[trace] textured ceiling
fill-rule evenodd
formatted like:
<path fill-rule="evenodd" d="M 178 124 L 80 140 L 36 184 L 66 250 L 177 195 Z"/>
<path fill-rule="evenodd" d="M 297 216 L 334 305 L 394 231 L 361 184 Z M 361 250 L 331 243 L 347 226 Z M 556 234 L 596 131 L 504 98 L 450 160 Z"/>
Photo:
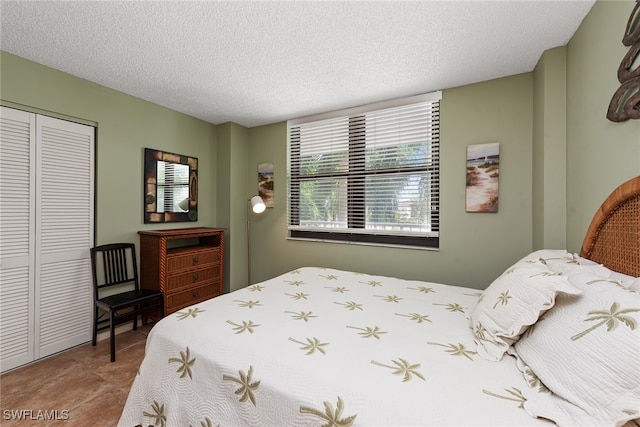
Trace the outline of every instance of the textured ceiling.
<path fill-rule="evenodd" d="M 235 1 L 2 1 L 0 5 L 0 46 L 2 50 L 216 124 L 232 121 L 248 127 L 276 122 L 321 112 L 449 88 L 533 70 L 542 53 L 549 48 L 566 45 L 592 6 L 594 0 L 554 1 L 403 1 L 381 2 L 366 1 L 318 2 L 303 1 L 259 2 Z"/>

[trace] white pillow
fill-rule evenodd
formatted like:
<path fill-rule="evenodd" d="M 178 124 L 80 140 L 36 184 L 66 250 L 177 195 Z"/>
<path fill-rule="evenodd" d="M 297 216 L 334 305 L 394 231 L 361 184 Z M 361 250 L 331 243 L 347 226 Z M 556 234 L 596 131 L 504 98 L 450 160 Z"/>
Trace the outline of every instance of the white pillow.
<path fill-rule="evenodd" d="M 580 290 L 572 286 L 564 275 L 552 272 L 549 268 L 538 259 L 531 259 L 524 262 L 520 261 L 508 269 L 487 288 L 470 314 L 470 319 L 479 356 L 490 361 L 499 361 L 507 350 L 529 326 L 536 322 L 541 313 L 551 308 L 555 301 L 556 293 L 561 292 L 572 294 L 579 294 Z"/>
<path fill-rule="evenodd" d="M 558 295 L 555 306 L 541 317 L 514 346 L 517 356 L 533 373 L 552 393 L 539 393 L 534 390 L 522 390 L 525 398 L 524 408 L 531 415 L 550 419 L 561 425 L 599 426 L 620 426 L 626 421 L 640 417 L 640 319 L 640 295 L 618 286 L 599 280 L 599 276 L 588 276 L 582 270 L 580 279 L 571 278 L 573 284 L 581 280 L 580 288 L 584 291 L 580 296 Z"/>
<path fill-rule="evenodd" d="M 640 293 L 640 277 L 637 278 L 628 284 L 627 289 L 631 290 L 631 291 Z"/>
<path fill-rule="evenodd" d="M 614 284 L 627 288 L 636 288 L 640 287 L 640 285 L 635 284 L 640 278 L 638 278 L 628 275 L 611 270 L 586 258 L 583 258 L 576 254 L 574 254 L 574 258 L 582 265 L 586 265 L 599 266 L 603 269 L 609 271 L 608 279 Z"/>
<path fill-rule="evenodd" d="M 537 250 L 526 255 L 514 264 L 519 264 L 525 262 L 536 262 L 541 259 L 548 260 L 560 260 L 573 261 L 574 257 L 573 255 L 565 250 L 561 249 L 540 249 L 542 250 Z"/>
<path fill-rule="evenodd" d="M 549 268 L 552 272 L 566 274 L 570 271 L 578 267 L 583 268 L 587 265 L 595 272 L 604 277 L 608 277 L 613 272 L 602 265 L 570 253 L 565 250 L 557 250 L 543 249 L 531 253 L 519 260 L 516 264 L 525 263 L 532 263 L 541 262 Z"/>
<path fill-rule="evenodd" d="M 589 259 L 581 257 L 579 254 L 575 253 L 573 255 L 575 259 L 579 261 L 581 265 L 601 265 Z"/>

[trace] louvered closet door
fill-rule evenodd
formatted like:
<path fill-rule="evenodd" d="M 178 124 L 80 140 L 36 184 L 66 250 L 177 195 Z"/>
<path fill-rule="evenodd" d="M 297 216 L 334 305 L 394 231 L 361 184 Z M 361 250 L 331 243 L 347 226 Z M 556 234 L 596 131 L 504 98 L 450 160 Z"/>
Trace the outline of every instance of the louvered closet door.
<path fill-rule="evenodd" d="M 89 250 L 93 246 L 94 164 L 94 128 L 92 127 L 2 107 L 0 139 L 0 372 L 91 340 L 91 313 L 93 301 L 91 284 Z"/>
<path fill-rule="evenodd" d="M 25 112 L 2 107 L 0 114 L 0 371 L 4 371 L 34 360 L 34 296 L 35 274 L 33 270 L 35 251 L 34 239 L 35 209 L 33 208 L 35 181 L 35 144 L 30 144 L 35 138 L 35 115 Z"/>
<path fill-rule="evenodd" d="M 93 203 L 94 127 L 41 116 L 36 119 L 36 138 L 38 155 L 36 197 L 38 208 L 36 215 L 36 250 L 35 303 L 36 359 L 91 340 L 91 318 L 92 296 L 89 250 L 93 243 Z"/>

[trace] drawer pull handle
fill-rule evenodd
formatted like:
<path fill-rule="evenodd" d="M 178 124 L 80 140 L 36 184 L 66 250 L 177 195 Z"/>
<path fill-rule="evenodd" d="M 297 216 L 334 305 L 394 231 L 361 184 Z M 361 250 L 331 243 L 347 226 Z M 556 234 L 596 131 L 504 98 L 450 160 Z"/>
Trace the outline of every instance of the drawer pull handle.
<path fill-rule="evenodd" d="M 194 291 L 193 293 L 193 297 L 196 298 L 200 297 L 199 296 L 199 295 L 198 291 Z"/>
<path fill-rule="evenodd" d="M 194 274 L 192 278 L 192 281 L 195 282 L 198 280 L 198 274 Z"/>
<path fill-rule="evenodd" d="M 193 259 L 193 264 L 197 264 L 199 261 L 199 260 L 198 256 L 194 256 Z"/>

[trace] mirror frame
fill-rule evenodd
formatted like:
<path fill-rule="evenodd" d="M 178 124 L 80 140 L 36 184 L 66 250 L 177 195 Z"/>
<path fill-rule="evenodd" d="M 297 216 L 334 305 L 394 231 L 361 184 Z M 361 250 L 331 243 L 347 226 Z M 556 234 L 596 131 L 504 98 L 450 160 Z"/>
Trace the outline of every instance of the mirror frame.
<path fill-rule="evenodd" d="M 144 148 L 144 178 L 143 201 L 144 223 L 155 223 L 178 222 L 197 221 L 198 217 L 197 211 L 198 193 L 197 185 L 198 181 L 197 171 L 198 165 L 198 160 L 197 158 L 149 148 Z M 189 165 L 189 208 L 188 212 L 157 212 L 157 161 L 162 161 L 185 165 Z"/>

